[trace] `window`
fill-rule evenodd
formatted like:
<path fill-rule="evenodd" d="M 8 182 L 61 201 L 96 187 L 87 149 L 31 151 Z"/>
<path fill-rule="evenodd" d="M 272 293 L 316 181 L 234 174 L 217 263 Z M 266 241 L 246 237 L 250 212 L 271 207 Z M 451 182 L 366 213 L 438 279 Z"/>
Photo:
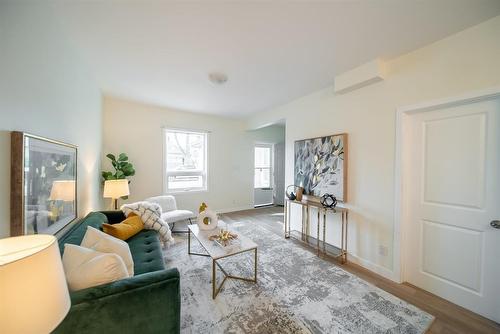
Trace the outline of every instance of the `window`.
<path fill-rule="evenodd" d="M 164 191 L 169 192 L 200 191 L 207 190 L 207 133 L 183 130 L 169 129 L 164 129 L 165 153 L 164 169 L 165 173 L 164 182 Z"/>
<path fill-rule="evenodd" d="M 254 188 L 271 188 L 272 168 L 272 145 L 268 144 L 260 144 L 255 146 L 255 161 Z"/>

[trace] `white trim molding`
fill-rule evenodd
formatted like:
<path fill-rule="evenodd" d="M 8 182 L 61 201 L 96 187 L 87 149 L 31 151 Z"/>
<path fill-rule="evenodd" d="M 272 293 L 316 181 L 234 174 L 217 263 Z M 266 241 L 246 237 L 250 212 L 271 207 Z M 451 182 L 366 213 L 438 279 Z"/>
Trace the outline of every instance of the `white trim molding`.
<path fill-rule="evenodd" d="M 458 96 L 435 100 L 403 107 L 397 108 L 396 117 L 395 159 L 395 201 L 394 224 L 394 233 L 393 272 L 392 279 L 399 283 L 404 282 L 405 236 L 405 226 L 408 221 L 406 216 L 405 203 L 406 194 L 403 186 L 405 178 L 405 146 L 407 138 L 405 135 L 408 117 L 414 114 L 438 109 L 470 104 L 476 102 L 493 99 L 500 97 L 500 86 L 472 92 Z"/>
<path fill-rule="evenodd" d="M 357 255 L 350 253 L 348 253 L 348 261 L 356 264 L 377 274 L 387 279 L 394 281 L 394 272 L 391 270 L 381 265 L 375 263 L 366 259 L 357 256 Z"/>

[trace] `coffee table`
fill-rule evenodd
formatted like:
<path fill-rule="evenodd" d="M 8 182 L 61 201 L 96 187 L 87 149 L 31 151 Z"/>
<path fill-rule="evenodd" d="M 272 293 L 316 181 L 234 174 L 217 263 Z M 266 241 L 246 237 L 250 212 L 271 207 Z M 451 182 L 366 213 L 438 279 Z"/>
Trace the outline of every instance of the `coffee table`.
<path fill-rule="evenodd" d="M 199 229 L 198 224 L 188 225 L 189 232 L 188 235 L 188 254 L 211 257 L 212 261 L 212 298 L 215 299 L 227 279 L 233 279 L 247 281 L 255 283 L 257 282 L 257 244 L 247 237 L 238 232 L 238 239 L 234 244 L 223 247 L 219 245 L 214 241 L 209 240 L 209 236 L 216 234 L 218 234 L 221 228 L 217 227 L 216 229 L 207 231 Z M 221 265 L 218 260 L 246 252 L 250 252 L 254 251 L 254 274 L 253 278 L 242 277 L 229 274 Z M 191 233 L 195 237 L 207 253 L 195 253 L 191 251 Z M 224 278 L 219 286 L 217 286 L 216 279 L 216 266 L 220 269 L 224 275 Z M 227 225 L 220 220 L 218 226 L 224 227 Z"/>

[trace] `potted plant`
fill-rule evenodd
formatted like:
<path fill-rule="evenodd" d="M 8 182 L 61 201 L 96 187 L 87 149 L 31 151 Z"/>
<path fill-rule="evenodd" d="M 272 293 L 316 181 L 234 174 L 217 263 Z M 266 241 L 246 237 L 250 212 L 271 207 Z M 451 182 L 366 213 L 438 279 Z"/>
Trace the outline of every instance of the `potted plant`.
<path fill-rule="evenodd" d="M 108 180 L 112 180 L 127 179 L 130 184 L 128 177 L 135 175 L 135 170 L 132 164 L 128 160 L 128 156 L 124 153 L 120 153 L 117 158 L 112 154 L 110 153 L 105 156 L 109 158 L 114 169 L 114 172 L 110 171 L 103 171 L 102 174 L 104 181 Z M 123 199 L 127 199 L 128 196 L 124 196 Z"/>

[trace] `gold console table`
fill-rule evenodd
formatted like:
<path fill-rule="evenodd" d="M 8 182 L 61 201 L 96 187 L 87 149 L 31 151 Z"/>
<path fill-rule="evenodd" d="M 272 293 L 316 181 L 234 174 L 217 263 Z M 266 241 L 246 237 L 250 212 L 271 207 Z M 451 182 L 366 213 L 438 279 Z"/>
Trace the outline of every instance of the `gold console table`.
<path fill-rule="evenodd" d="M 340 259 L 342 264 L 347 263 L 347 240 L 348 218 L 348 209 L 343 207 L 330 208 L 324 207 L 319 202 L 290 200 L 286 199 L 284 204 L 284 216 L 285 238 L 291 238 L 290 210 L 291 204 L 296 204 L 301 206 L 302 213 L 301 222 L 301 240 L 309 245 L 310 215 L 310 208 L 313 207 L 317 209 L 317 230 L 316 247 L 318 257 L 321 253 L 335 257 Z M 326 251 L 326 218 L 327 212 L 337 213 L 341 213 L 341 243 L 340 248 L 332 245 L 338 251 L 333 254 Z M 321 212 L 323 217 L 322 236 L 322 247 L 320 247 L 320 238 Z"/>

